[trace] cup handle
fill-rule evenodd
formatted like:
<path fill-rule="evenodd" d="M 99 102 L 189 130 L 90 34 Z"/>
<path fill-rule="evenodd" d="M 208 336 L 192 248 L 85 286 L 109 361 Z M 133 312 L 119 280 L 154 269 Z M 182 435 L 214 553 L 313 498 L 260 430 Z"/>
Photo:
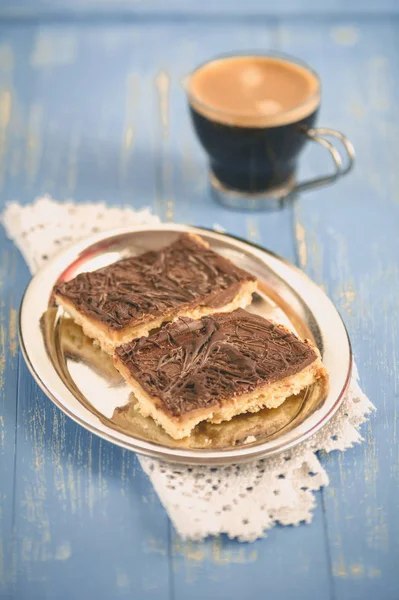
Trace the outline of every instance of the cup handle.
<path fill-rule="evenodd" d="M 305 131 L 305 135 L 312 141 L 317 143 L 329 151 L 335 166 L 335 171 L 329 175 L 325 175 L 317 178 L 307 180 L 296 185 L 292 191 L 294 193 L 327 185 L 334 183 L 338 179 L 349 172 L 353 166 L 355 159 L 355 152 L 352 143 L 341 133 L 335 130 L 327 128 L 313 128 Z M 326 137 L 331 137 L 340 141 L 345 150 L 344 162 L 340 153 L 331 142 L 326 139 Z"/>

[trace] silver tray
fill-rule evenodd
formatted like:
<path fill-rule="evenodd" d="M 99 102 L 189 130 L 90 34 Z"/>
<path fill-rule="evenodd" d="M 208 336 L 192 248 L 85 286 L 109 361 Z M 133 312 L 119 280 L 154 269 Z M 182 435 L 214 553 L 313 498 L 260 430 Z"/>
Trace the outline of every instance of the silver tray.
<path fill-rule="evenodd" d="M 328 421 L 339 407 L 350 379 L 352 361 L 350 344 L 345 327 L 337 311 L 324 292 L 301 271 L 279 257 L 261 248 L 230 236 L 202 229 L 180 225 L 162 225 L 157 227 L 113 231 L 100 234 L 79 243 L 54 258 L 30 281 L 21 304 L 19 321 L 21 348 L 30 371 L 47 396 L 64 412 L 88 430 L 127 449 L 175 462 L 213 464 L 242 462 L 284 451 L 311 436 Z M 80 272 L 97 269 L 120 259 L 169 244 L 182 231 L 191 231 L 201 236 L 215 250 L 258 277 L 261 286 L 248 310 L 282 322 L 303 337 L 312 338 L 320 351 L 330 378 L 329 389 L 316 385 L 289 399 L 278 409 L 265 409 L 257 413 L 239 416 L 221 425 L 199 424 L 188 439 L 176 441 L 171 438 L 149 418 L 143 418 L 134 408 L 135 400 L 129 389 L 113 366 L 112 358 L 102 352 L 63 311 L 52 306 L 51 295 L 53 285 L 58 281 L 75 277 Z"/>

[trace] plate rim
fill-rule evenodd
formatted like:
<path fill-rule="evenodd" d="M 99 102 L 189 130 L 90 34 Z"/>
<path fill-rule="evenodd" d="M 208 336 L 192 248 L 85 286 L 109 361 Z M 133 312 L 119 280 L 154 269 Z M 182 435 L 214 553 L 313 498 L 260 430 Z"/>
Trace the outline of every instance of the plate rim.
<path fill-rule="evenodd" d="M 237 464 L 265 457 L 274 456 L 290 449 L 307 440 L 329 422 L 342 403 L 352 375 L 353 358 L 350 340 L 346 326 L 338 310 L 324 291 L 298 267 L 279 255 L 255 243 L 230 233 L 217 231 L 205 227 L 168 223 L 114 229 L 98 233 L 74 243 L 58 253 L 43 266 L 31 279 L 26 287 L 20 303 L 18 318 L 18 332 L 21 351 L 30 372 L 36 382 L 48 398 L 65 414 L 88 431 L 116 445 L 137 453 L 171 462 L 189 464 Z M 273 440 L 262 443 L 255 446 L 241 446 L 226 450 L 198 450 L 179 448 L 171 448 L 123 434 L 103 424 L 104 429 L 100 429 L 72 411 L 48 386 L 39 373 L 26 347 L 22 322 L 24 314 L 26 299 L 35 283 L 60 262 L 60 274 L 71 262 L 65 264 L 67 258 L 74 254 L 75 259 L 85 250 L 94 245 L 107 239 L 146 231 L 169 231 L 201 233 L 205 232 L 217 238 L 227 238 L 256 250 L 259 255 L 265 254 L 294 272 L 309 286 L 310 285 L 323 295 L 338 318 L 343 328 L 348 346 L 349 362 L 343 386 L 330 408 L 313 426 L 308 427 L 306 431 L 286 443 L 278 443 L 278 436 Z M 73 393 L 64 383 L 51 362 L 48 358 L 49 364 L 67 392 L 74 397 Z M 306 424 L 315 415 L 311 415 L 302 424 Z M 40 336 L 40 343 L 44 344 L 43 336 Z M 91 411 L 83 406 L 83 410 Z M 295 432 L 295 428 L 288 433 Z"/>

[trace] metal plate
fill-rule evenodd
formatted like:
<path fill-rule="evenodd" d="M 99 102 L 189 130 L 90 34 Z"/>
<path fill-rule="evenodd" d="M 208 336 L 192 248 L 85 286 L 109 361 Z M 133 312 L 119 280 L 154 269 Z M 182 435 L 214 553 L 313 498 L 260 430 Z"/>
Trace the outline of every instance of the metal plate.
<path fill-rule="evenodd" d="M 178 462 L 211 464 L 247 461 L 256 457 L 269 456 L 287 449 L 309 437 L 328 421 L 340 405 L 351 374 L 351 348 L 345 327 L 337 311 L 324 292 L 298 269 L 270 252 L 235 238 L 211 231 L 180 225 L 163 225 L 156 227 L 103 233 L 76 245 L 53 259 L 31 281 L 25 293 L 20 310 L 20 340 L 26 362 L 37 382 L 58 407 L 88 430 L 123 447 L 145 454 Z M 142 418 L 134 408 L 135 400 L 129 389 L 113 366 L 111 358 L 94 345 L 62 310 L 50 307 L 51 290 L 57 281 L 72 278 L 81 272 L 97 269 L 120 259 L 170 244 L 182 231 L 191 231 L 201 236 L 215 250 L 258 277 L 260 288 L 248 310 L 267 317 L 271 317 L 294 329 L 301 337 L 312 338 L 319 349 L 330 378 L 328 391 L 324 385 L 311 386 L 300 395 L 287 400 L 280 408 L 237 417 L 221 425 L 199 424 L 191 437 L 180 441 L 173 440 L 149 418 Z"/>

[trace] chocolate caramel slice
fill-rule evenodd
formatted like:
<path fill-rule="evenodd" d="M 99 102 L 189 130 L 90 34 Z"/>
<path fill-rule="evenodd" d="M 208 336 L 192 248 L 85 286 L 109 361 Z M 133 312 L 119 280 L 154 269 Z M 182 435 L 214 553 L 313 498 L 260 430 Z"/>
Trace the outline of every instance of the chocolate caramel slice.
<path fill-rule="evenodd" d="M 150 336 L 134 340 L 116 349 L 113 363 L 131 387 L 138 402 L 137 406 L 143 416 L 151 416 L 173 439 L 180 439 L 190 435 L 193 428 L 202 421 L 217 423 L 228 421 L 238 414 L 256 412 L 265 407 L 276 408 L 288 398 L 314 383 L 318 378 L 328 378 L 318 351 L 309 340 L 302 341 L 286 328 L 239 308 L 232 313 L 219 313 L 196 320 L 182 318 Z"/>
<path fill-rule="evenodd" d="M 112 354 L 116 347 L 138 337 L 148 334 L 151 330 L 179 317 L 199 318 L 212 313 L 229 311 L 249 305 L 257 285 L 256 278 L 213 251 L 201 238 L 192 234 L 182 234 L 174 243 L 158 251 L 150 251 L 135 257 L 124 259 L 99 270 L 80 274 L 72 280 L 57 284 L 54 288 L 54 298 L 82 328 L 86 335 L 98 341 L 104 351 Z"/>

